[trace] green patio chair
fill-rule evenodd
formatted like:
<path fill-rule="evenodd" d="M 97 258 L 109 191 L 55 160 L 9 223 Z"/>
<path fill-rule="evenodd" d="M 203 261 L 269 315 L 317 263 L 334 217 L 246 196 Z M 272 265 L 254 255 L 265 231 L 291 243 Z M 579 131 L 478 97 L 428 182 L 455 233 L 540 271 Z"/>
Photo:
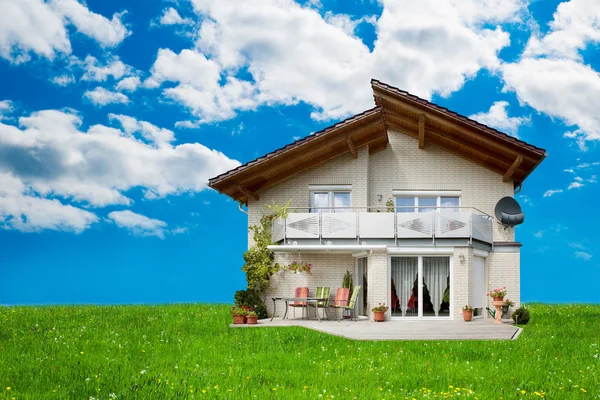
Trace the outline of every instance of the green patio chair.
<path fill-rule="evenodd" d="M 323 309 L 324 310 L 324 314 L 327 315 L 327 308 L 329 304 L 330 291 L 330 287 L 317 287 L 315 294 L 315 297 L 320 298 L 325 298 L 328 300 L 324 301 L 320 301 L 316 303 L 318 303 L 318 307 Z M 309 306 L 312 307 L 316 307 L 316 305 L 310 302 Z M 316 310 L 315 308 L 315 312 L 319 312 Z"/>
<path fill-rule="evenodd" d="M 356 320 L 356 314 L 357 298 L 361 288 L 361 286 L 355 286 L 350 297 L 349 301 L 338 301 L 336 295 L 336 302 L 329 307 L 333 308 L 337 310 L 341 310 L 340 319 L 339 317 L 338 322 L 341 321 L 341 316 L 343 316 L 343 310 L 347 310 L 351 311 L 351 316 L 355 322 Z M 339 295 L 339 289 L 338 292 Z"/>

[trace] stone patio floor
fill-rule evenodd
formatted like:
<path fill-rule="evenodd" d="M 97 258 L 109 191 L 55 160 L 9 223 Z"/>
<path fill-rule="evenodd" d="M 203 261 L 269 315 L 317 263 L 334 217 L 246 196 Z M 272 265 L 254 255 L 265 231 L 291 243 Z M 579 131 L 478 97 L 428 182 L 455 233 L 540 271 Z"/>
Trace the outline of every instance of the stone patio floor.
<path fill-rule="evenodd" d="M 292 326 L 308 328 L 316 331 L 355 340 L 516 340 L 523 330 L 509 323 L 495 324 L 491 318 L 476 319 L 471 322 L 465 322 L 461 320 L 413 320 L 376 322 L 362 318 L 356 321 L 346 320 L 339 321 L 331 320 L 324 320 L 320 322 L 316 320 L 296 319 L 282 319 L 276 317 L 273 321 L 269 319 L 259 320 L 257 325 L 229 325 L 233 328 L 245 328 L 254 329 L 272 327 L 288 327 Z"/>

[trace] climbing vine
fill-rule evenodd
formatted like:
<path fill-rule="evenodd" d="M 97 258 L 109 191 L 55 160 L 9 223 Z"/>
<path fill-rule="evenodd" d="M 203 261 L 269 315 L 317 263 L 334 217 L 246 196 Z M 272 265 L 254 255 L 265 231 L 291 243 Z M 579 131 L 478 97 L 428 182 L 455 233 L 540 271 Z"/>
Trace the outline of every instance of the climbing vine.
<path fill-rule="evenodd" d="M 241 306 L 248 306 L 256 309 L 259 318 L 266 318 L 266 311 L 261 296 L 270 286 L 270 279 L 281 267 L 278 263 L 274 263 L 274 252 L 268 249 L 268 246 L 272 244 L 272 225 L 275 220 L 279 218 L 287 218 L 290 201 L 283 206 L 280 206 L 274 203 L 270 205 L 265 205 L 265 210 L 258 224 L 248 227 L 253 234 L 254 245 L 249 248 L 243 255 L 245 263 L 241 270 L 246 273 L 247 285 L 247 290 L 236 292 L 235 297 L 236 305 Z"/>

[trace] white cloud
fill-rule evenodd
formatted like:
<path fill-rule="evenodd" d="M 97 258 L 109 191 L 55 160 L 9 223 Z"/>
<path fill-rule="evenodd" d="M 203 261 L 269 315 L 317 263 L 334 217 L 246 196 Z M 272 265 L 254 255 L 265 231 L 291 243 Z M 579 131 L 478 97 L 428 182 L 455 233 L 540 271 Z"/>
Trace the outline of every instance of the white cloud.
<path fill-rule="evenodd" d="M 470 116 L 469 118 L 473 119 L 485 125 L 492 127 L 516 137 L 517 137 L 518 130 L 521 125 L 526 125 L 530 123 L 530 117 L 509 117 L 506 109 L 509 105 L 509 103 L 505 101 L 498 101 L 493 103 L 488 112 L 481 112 Z"/>
<path fill-rule="evenodd" d="M 9 173 L 0 171 L 0 229 L 16 230 L 26 232 L 33 232 L 47 229 L 51 230 L 81 232 L 98 220 L 96 215 L 88 211 L 62 203 L 56 199 L 49 199 L 37 196 L 29 191 L 22 181 Z"/>
<path fill-rule="evenodd" d="M 547 190 L 543 195 L 543 197 L 550 197 L 554 195 L 555 194 L 562 193 L 563 191 L 562 189 L 559 189 L 555 190 Z"/>
<path fill-rule="evenodd" d="M 133 136 L 125 131 L 102 125 L 92 125 L 85 131 L 81 130 L 82 121 L 78 116 L 69 112 L 54 110 L 43 110 L 21 117 L 14 123 L 0 122 L 0 172 L 18 179 L 18 190 L 12 190 L 8 200 L 18 203 L 25 192 L 44 198 L 51 197 L 58 200 L 84 204 L 87 208 L 121 204 L 126 205 L 133 203 L 128 197 L 128 191 L 135 187 L 141 189 L 147 199 L 165 198 L 165 196 L 199 192 L 205 189 L 208 178 L 238 166 L 239 162 L 230 159 L 218 151 L 209 149 L 198 143 L 186 143 L 175 146 L 163 141 L 159 146 L 147 143 Z M 167 136 L 170 131 L 161 129 L 147 122 L 134 120 L 128 131 L 146 135 Z M 86 224 L 80 223 L 78 228 L 82 230 Z"/>
<path fill-rule="evenodd" d="M 13 112 L 14 108 L 13 102 L 12 102 L 8 100 L 2 100 L 4 101 L 0 101 L 0 121 L 1 121 L 6 118 L 6 116 Z"/>
<path fill-rule="evenodd" d="M 142 136 L 148 141 L 158 145 L 167 144 L 175 140 L 174 133 L 170 130 L 164 128 L 160 128 L 146 121 L 139 121 L 131 116 L 113 114 L 109 114 L 109 118 L 118 120 L 127 134 L 141 133 Z"/>
<path fill-rule="evenodd" d="M 577 181 L 574 181 L 569 185 L 567 189 L 569 190 L 577 188 L 580 188 L 584 186 L 583 184 Z"/>
<path fill-rule="evenodd" d="M 131 68 L 115 57 L 108 61 L 105 65 L 101 65 L 99 61 L 94 57 L 89 54 L 81 64 L 82 68 L 86 71 L 82 77 L 82 80 L 89 81 L 96 81 L 105 82 L 110 75 L 117 80 L 130 72 Z"/>
<path fill-rule="evenodd" d="M 162 49 L 153 68 L 154 74 L 144 85 L 155 87 L 166 80 L 178 83 L 177 87 L 164 90 L 164 94 L 188 107 L 200 121 L 211 121 L 233 117 L 238 110 L 253 109 L 262 104 L 294 104 L 305 102 L 314 107 L 312 118 L 319 120 L 339 118 L 372 107 L 369 84 L 370 78 L 375 77 L 429 99 L 435 93 L 446 96 L 459 89 L 482 68 L 495 69 L 499 67 L 498 52 L 509 43 L 509 35 L 499 27 L 487 28 L 497 23 L 518 20 L 524 6 L 523 0 L 486 1 L 498 8 L 490 10 L 474 1 L 466 5 L 448 0 L 398 1 L 384 0 L 382 16 L 376 21 L 371 18 L 368 22 L 375 23 L 378 36 L 372 51 L 351 32 L 355 23 L 346 16 L 329 14 L 324 18 L 315 10 L 288 0 L 267 3 L 257 0 L 223 2 L 218 0 L 193 0 L 194 9 L 202 20 L 196 50 L 181 51 L 178 55 Z M 253 80 L 244 81 L 234 74 L 241 69 L 248 71 Z M 224 79 L 225 87 L 218 84 Z"/>
<path fill-rule="evenodd" d="M 110 20 L 100 14 L 94 13 L 76 0 L 51 0 L 50 6 L 75 26 L 79 32 L 98 41 L 101 46 L 108 47 L 113 47 L 119 44 L 131 33 L 120 20 L 125 12 L 119 13 L 115 13 Z"/>
<path fill-rule="evenodd" d="M 101 106 L 105 106 L 109 104 L 125 104 L 129 102 L 129 98 L 125 95 L 121 93 L 115 92 L 110 91 L 102 87 L 97 87 L 93 90 L 85 92 L 84 96 L 91 101 L 94 105 Z"/>
<path fill-rule="evenodd" d="M 133 77 L 129 77 L 125 78 L 118 82 L 116 86 L 116 90 L 121 91 L 126 91 L 133 92 L 137 90 L 141 84 L 140 79 L 138 76 L 131 76 Z"/>
<path fill-rule="evenodd" d="M 166 222 L 156 219 L 152 219 L 140 214 L 135 213 L 129 210 L 125 210 L 123 211 L 115 211 L 108 214 L 108 218 L 113 221 L 116 225 L 129 231 L 134 235 L 139 236 L 156 236 L 164 239 L 165 234 L 164 230 L 167 226 Z"/>
<path fill-rule="evenodd" d="M 0 0 L 0 46 L 0 56 L 12 62 L 19 62 L 28 61 L 31 52 L 49 59 L 53 59 L 57 53 L 71 53 L 71 46 L 66 29 L 60 17 L 44 2 L 40 0 Z"/>
<path fill-rule="evenodd" d="M 600 140 L 600 116 L 597 112 L 600 106 L 600 74 L 582 60 L 581 51 L 588 46 L 600 42 L 600 2 L 593 0 L 572 0 L 560 4 L 550 25 L 550 31 L 543 36 L 535 35 L 531 37 L 520 60 L 503 66 L 502 70 L 505 82 L 505 89 L 515 91 L 520 101 L 552 117 L 559 118 L 569 126 L 577 128 L 567 132 L 563 136 L 574 140 L 582 151 L 588 151 L 587 142 Z"/>
<path fill-rule="evenodd" d="M 582 251 L 576 251 L 574 254 L 576 258 L 581 259 L 585 261 L 589 261 L 592 257 L 592 255 L 586 252 Z"/>
<path fill-rule="evenodd" d="M 543 236 L 544 231 L 542 230 L 540 230 L 536 232 L 535 231 L 534 236 L 537 238 L 542 238 Z"/>
<path fill-rule="evenodd" d="M 71 75 L 59 75 L 61 76 L 56 76 L 50 80 L 54 83 L 59 86 L 66 86 L 75 82 L 75 78 Z"/>
<path fill-rule="evenodd" d="M 525 57 L 550 56 L 558 58 L 567 58 L 577 60 L 581 59 L 580 51 L 585 49 L 590 44 L 600 42 L 600 3 L 595 0 L 571 0 L 559 4 L 550 25 L 550 31 L 543 37 L 534 36 L 530 39 L 524 52 Z"/>
<path fill-rule="evenodd" d="M 165 25 L 189 25 L 193 24 L 193 20 L 186 18 L 181 17 L 176 9 L 171 6 L 163 11 L 163 13 L 160 19 L 160 24 Z"/>

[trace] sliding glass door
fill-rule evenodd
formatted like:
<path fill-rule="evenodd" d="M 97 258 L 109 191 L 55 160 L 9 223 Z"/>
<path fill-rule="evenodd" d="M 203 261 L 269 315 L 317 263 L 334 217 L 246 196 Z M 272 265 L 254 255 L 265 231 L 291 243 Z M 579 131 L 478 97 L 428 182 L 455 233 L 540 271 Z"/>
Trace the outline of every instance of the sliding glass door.
<path fill-rule="evenodd" d="M 390 305 L 392 316 L 400 318 L 413 317 L 433 318 L 450 316 L 451 299 L 450 276 L 450 257 L 418 257 L 392 257 L 391 260 Z"/>

